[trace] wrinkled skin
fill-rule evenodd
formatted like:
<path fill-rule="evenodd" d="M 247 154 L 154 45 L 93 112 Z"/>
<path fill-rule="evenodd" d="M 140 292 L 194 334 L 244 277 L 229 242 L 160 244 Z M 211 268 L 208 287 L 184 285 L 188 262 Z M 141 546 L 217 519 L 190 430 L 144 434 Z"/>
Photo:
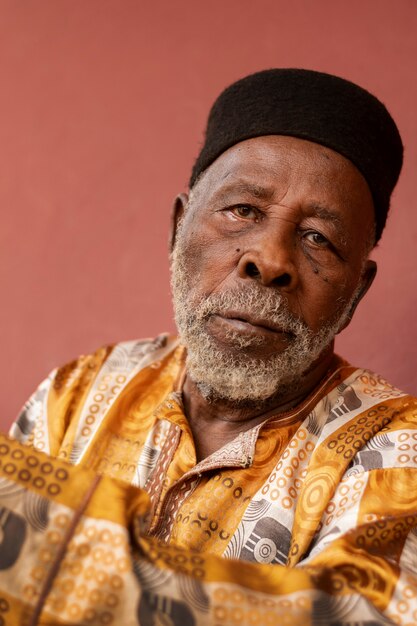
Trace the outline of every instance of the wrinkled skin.
<path fill-rule="evenodd" d="M 174 246 L 179 222 L 189 273 L 190 303 L 245 286 L 253 280 L 264 290 L 278 292 L 284 296 L 288 310 L 295 318 L 299 319 L 315 334 L 325 326 L 339 320 L 342 328 L 348 324 L 356 306 L 371 284 L 376 270 L 375 262 L 367 260 L 374 226 L 373 202 L 367 183 L 353 164 L 338 153 L 312 142 L 290 137 L 266 136 L 241 142 L 223 153 L 206 171 L 193 188 L 191 202 L 184 193 L 176 198 L 172 241 Z M 194 435 L 199 456 L 203 457 L 233 438 L 240 431 L 252 427 L 274 412 L 287 410 L 302 401 L 322 379 L 331 364 L 334 346 L 332 341 L 313 362 L 306 362 L 304 374 L 296 387 L 263 403 L 263 407 L 239 406 L 225 398 L 206 398 L 191 376 L 187 376 L 183 392 L 185 408 Z M 248 355 L 264 360 L 285 350 L 289 345 L 291 337 L 279 328 L 237 311 L 230 311 L 225 314 L 209 316 L 205 328 L 220 349 L 227 351 L 245 350 Z M 246 338 L 246 348 L 239 348 L 231 336 Z"/>

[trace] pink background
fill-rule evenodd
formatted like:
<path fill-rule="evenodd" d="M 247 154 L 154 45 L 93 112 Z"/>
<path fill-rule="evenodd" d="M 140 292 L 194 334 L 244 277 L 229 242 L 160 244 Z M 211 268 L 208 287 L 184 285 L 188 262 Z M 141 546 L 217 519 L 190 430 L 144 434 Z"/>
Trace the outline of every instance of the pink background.
<path fill-rule="evenodd" d="M 103 344 L 173 330 L 166 247 L 170 207 L 174 194 L 185 189 L 192 163 L 200 147 L 208 108 L 223 86 L 248 73 L 271 66 L 301 66 L 337 73 L 370 89 L 386 103 L 398 123 L 406 148 L 405 167 L 392 203 L 393 211 L 381 245 L 374 255 L 380 265 L 379 277 L 350 327 L 338 341 L 338 351 L 354 362 L 378 370 L 393 382 L 409 391 L 416 391 L 416 276 L 417 208 L 416 204 L 417 138 L 416 118 L 417 2 L 413 0 L 293 0 L 212 0 L 203 3 L 196 0 L 59 0 L 2 0 L 0 7 L 0 196 L 1 218 L 0 264 L 2 353 L 0 363 L 2 426 L 6 427 L 37 383 L 55 366 Z"/>

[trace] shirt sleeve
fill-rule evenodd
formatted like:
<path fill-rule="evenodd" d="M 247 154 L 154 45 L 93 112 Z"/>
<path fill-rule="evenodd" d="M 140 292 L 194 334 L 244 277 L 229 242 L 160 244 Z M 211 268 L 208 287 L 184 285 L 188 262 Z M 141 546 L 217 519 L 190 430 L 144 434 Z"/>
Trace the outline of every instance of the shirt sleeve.
<path fill-rule="evenodd" d="M 371 514 L 359 524 L 353 524 L 347 532 L 340 532 L 339 518 L 327 527 L 315 544 L 314 550 L 294 567 L 258 564 L 222 559 L 203 553 L 196 554 L 172 545 L 164 545 L 137 532 L 134 553 L 138 573 L 147 568 L 143 562 L 147 560 L 155 571 L 170 570 L 173 589 L 177 589 L 175 598 L 180 599 L 183 574 L 190 576 L 206 598 L 207 611 L 230 616 L 242 616 L 243 621 L 256 613 L 259 623 L 267 623 L 322 626 L 332 625 L 343 626 L 372 626 L 394 624 L 409 626 L 417 621 L 417 589 L 416 472 L 381 470 L 369 477 L 370 486 L 366 499 L 378 509 L 378 501 L 387 497 L 384 483 L 395 483 L 398 490 L 408 494 L 408 504 L 394 514 Z M 151 589 L 158 597 L 158 607 L 169 599 L 165 589 Z M 233 623 L 226 620 L 222 624 Z"/>
<path fill-rule="evenodd" d="M 384 497 L 383 480 L 393 480 L 403 493 L 409 492 L 409 503 L 399 514 L 370 519 L 331 541 L 323 535 L 316 546 L 316 553 L 293 567 L 237 561 L 164 543 L 144 533 L 149 500 L 144 492 L 122 481 L 95 474 L 93 470 L 52 458 L 0 435 L 0 500 L 4 536 L 15 538 L 0 542 L 0 611 L 9 613 L 7 623 L 21 623 L 18 616 L 31 615 L 32 623 L 79 624 L 94 616 L 97 624 L 108 623 L 138 625 L 164 623 L 180 626 L 286 625 L 291 626 L 380 626 L 392 624 L 414 625 L 417 608 L 415 513 L 415 472 L 373 475 L 370 498 Z"/>
<path fill-rule="evenodd" d="M 12 424 L 9 431 L 9 435 L 22 443 L 34 445 L 34 441 L 36 432 L 36 427 L 40 428 L 45 421 L 47 408 L 47 400 L 51 387 L 53 386 L 57 370 L 56 369 L 51 372 L 47 378 L 43 380 L 24 405 L 16 419 Z"/>
<path fill-rule="evenodd" d="M 64 365 L 53 370 L 41 383 L 24 405 L 21 411 L 9 430 L 9 435 L 15 439 L 53 456 L 57 456 L 69 426 L 76 416 L 100 368 L 112 350 L 112 346 L 104 346 L 91 355 L 84 355 Z"/>

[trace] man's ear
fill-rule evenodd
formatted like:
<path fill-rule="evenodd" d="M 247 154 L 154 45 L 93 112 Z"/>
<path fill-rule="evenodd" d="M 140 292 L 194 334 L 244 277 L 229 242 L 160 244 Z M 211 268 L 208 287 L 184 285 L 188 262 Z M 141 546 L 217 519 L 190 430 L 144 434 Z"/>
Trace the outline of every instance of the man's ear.
<path fill-rule="evenodd" d="M 171 221 L 169 243 L 169 250 L 172 254 L 175 244 L 177 230 L 180 223 L 183 217 L 185 209 L 188 203 L 188 194 L 184 193 L 179 193 L 181 194 L 177 195 L 174 201 L 171 214 Z"/>
<path fill-rule="evenodd" d="M 377 271 L 377 265 L 375 261 L 368 259 L 366 262 L 365 267 L 362 274 L 361 281 L 361 286 L 359 291 L 356 295 L 351 305 L 348 315 L 347 319 L 343 326 L 339 332 L 348 326 L 350 322 L 359 303 L 365 295 L 374 281 Z"/>

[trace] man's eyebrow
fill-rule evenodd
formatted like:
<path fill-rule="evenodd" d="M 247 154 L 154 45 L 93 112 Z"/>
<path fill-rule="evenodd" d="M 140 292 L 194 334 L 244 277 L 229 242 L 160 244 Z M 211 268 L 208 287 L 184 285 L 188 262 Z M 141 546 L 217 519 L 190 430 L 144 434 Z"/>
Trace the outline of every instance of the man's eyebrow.
<path fill-rule="evenodd" d="M 256 183 L 251 182 L 243 180 L 238 180 L 232 182 L 221 189 L 220 191 L 221 195 L 233 192 L 242 193 L 247 193 L 259 199 L 266 200 L 271 200 L 274 195 L 275 191 L 273 187 L 265 187 Z"/>
<path fill-rule="evenodd" d="M 340 234 L 344 234 L 346 226 L 344 221 L 341 216 L 336 213 L 330 209 L 320 204 L 313 203 L 308 205 L 308 208 L 314 213 L 314 217 L 318 217 L 319 218 L 333 223 Z"/>

